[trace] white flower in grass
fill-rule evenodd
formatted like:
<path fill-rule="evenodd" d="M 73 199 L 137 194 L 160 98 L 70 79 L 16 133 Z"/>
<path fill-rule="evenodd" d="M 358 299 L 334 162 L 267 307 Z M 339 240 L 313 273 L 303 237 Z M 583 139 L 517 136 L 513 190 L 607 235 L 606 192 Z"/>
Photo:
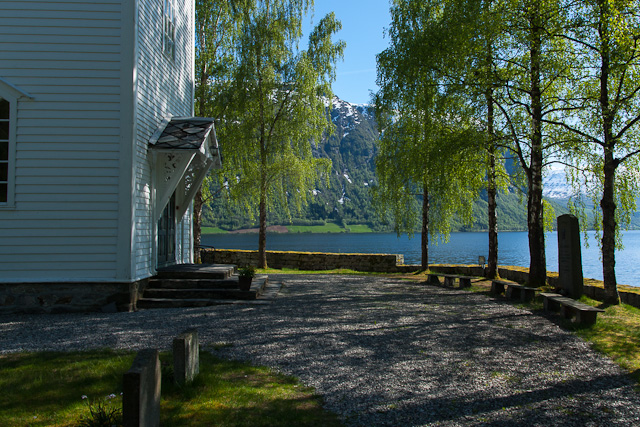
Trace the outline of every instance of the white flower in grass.
<path fill-rule="evenodd" d="M 116 397 L 116 395 L 112 393 L 113 394 L 108 395 L 107 397 L 108 399 L 112 399 Z"/>
<path fill-rule="evenodd" d="M 81 399 L 83 399 L 83 400 L 88 398 L 87 395 L 83 395 L 82 394 Z"/>

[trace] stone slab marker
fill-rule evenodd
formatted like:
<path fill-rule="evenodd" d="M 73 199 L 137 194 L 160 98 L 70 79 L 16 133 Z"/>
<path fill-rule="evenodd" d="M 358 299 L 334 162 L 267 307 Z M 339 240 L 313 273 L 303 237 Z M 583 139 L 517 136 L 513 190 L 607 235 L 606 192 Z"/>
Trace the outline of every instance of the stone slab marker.
<path fill-rule="evenodd" d="M 123 379 L 123 427 L 158 427 L 160 416 L 161 378 L 161 368 L 159 360 L 159 354 L 157 349 L 147 349 L 139 351 L 129 371 L 124 374 Z"/>
<path fill-rule="evenodd" d="M 574 215 L 567 214 L 557 217 L 558 250 L 559 276 L 559 284 L 563 294 L 578 299 L 583 293 L 583 277 L 581 255 L 580 233 L 578 219 Z"/>
<path fill-rule="evenodd" d="M 196 329 L 188 329 L 173 340 L 174 379 L 180 385 L 192 382 L 199 372 L 199 344 L 198 333 Z"/>

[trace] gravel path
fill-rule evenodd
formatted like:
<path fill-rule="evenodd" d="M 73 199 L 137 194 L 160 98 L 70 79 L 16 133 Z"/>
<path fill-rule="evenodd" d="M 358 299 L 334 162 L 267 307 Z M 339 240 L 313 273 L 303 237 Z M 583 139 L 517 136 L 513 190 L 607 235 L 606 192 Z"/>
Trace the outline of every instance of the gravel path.
<path fill-rule="evenodd" d="M 562 330 L 549 320 L 479 294 L 415 284 L 395 279 L 357 276 L 284 276 L 271 276 L 271 280 L 282 280 L 285 284 L 274 303 L 266 305 L 238 305 L 191 309 L 148 310 L 134 313 L 0 316 L 0 354 L 24 350 L 67 350 L 105 347 L 135 349 L 149 347 L 170 348 L 173 337 L 188 327 L 198 328 L 202 345 L 223 357 L 247 360 L 296 376 L 324 396 L 327 408 L 341 415 L 348 425 L 512 426 L 640 426 L 640 393 L 633 390 L 633 383 L 614 363 L 592 350 L 585 342 Z"/>

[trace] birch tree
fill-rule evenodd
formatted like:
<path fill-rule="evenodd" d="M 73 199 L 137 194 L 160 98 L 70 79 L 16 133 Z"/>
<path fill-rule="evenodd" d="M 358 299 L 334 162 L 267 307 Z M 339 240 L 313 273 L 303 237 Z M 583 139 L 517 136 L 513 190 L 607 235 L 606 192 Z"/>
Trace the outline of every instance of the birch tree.
<path fill-rule="evenodd" d="M 442 50 L 449 34 L 445 34 L 439 24 L 444 11 L 441 2 L 414 2 L 403 0 L 394 0 L 391 9 L 392 22 L 389 31 L 390 47 L 378 55 L 378 82 L 380 89 L 374 99 L 378 121 L 383 131 L 376 163 L 380 186 L 376 190 L 377 205 L 384 211 L 391 213 L 397 231 L 412 234 L 421 218 L 422 268 L 426 270 L 429 264 L 428 249 L 430 235 L 441 235 L 446 241 L 452 219 L 456 214 L 467 223 L 472 222 L 471 207 L 483 177 L 482 161 L 478 156 L 482 140 L 474 125 L 464 99 L 446 82 L 440 66 L 445 57 L 433 54 Z"/>
<path fill-rule="evenodd" d="M 573 167 L 571 177 L 576 187 L 586 191 L 600 209 L 596 211 L 598 221 L 593 225 L 601 234 L 601 244 L 605 298 L 605 303 L 618 305 L 619 301 L 615 271 L 615 249 L 621 248 L 620 225 L 629 224 L 630 216 L 636 209 L 635 199 L 640 189 L 640 47 L 640 4 L 634 0 L 587 0 L 573 4 L 574 31 L 566 37 L 578 48 L 574 69 L 575 83 L 570 95 L 564 101 L 565 117 L 552 123 L 570 131 L 574 137 L 568 139 L 564 156 Z M 585 207 L 578 199 L 575 205 Z"/>
<path fill-rule="evenodd" d="M 497 72 L 501 82 L 493 97 L 508 130 L 510 141 L 508 147 L 517 159 L 525 174 L 527 183 L 527 220 L 530 258 L 529 283 L 533 286 L 543 286 L 546 281 L 545 224 L 550 224 L 553 215 L 549 211 L 545 218 L 542 194 L 542 181 L 544 168 L 560 156 L 560 141 L 551 137 L 552 130 L 548 124 L 558 114 L 557 103 L 568 77 L 571 46 L 561 36 L 565 32 L 566 10 L 560 0 L 506 0 L 500 9 L 504 14 L 503 34 L 494 56 Z"/>
<path fill-rule="evenodd" d="M 223 141 L 227 138 L 224 132 L 224 119 L 225 111 L 230 107 L 229 98 L 229 88 L 234 65 L 235 48 L 241 29 L 242 18 L 255 7 L 255 0 L 197 0 L 195 12 L 195 33 L 196 37 L 195 56 L 195 99 L 194 108 L 196 116 L 215 118 L 218 134 Z M 212 195 L 210 189 L 213 181 L 211 176 L 207 176 L 202 186 L 195 195 L 194 202 L 193 227 L 194 231 L 194 259 L 199 263 L 200 257 L 202 207 Z"/>
<path fill-rule="evenodd" d="M 237 63 L 233 77 L 233 119 L 227 120 L 228 134 L 225 150 L 224 172 L 232 199 L 246 207 L 259 218 L 259 267 L 266 268 L 266 232 L 268 212 L 277 205 L 286 210 L 291 207 L 298 209 L 307 202 L 307 195 L 319 180 L 328 176 L 331 164 L 325 159 L 315 159 L 312 155 L 312 144 L 320 140 L 325 133 L 332 130 L 326 103 L 332 99 L 331 83 L 335 78 L 335 62 L 342 57 L 344 42 L 333 43 L 332 37 L 342 26 L 332 13 L 321 19 L 309 37 L 308 49 L 302 51 L 297 48 L 301 35 L 301 19 L 314 3 L 310 0 L 266 0 L 257 3 L 256 8 L 245 14 L 235 57 Z"/>

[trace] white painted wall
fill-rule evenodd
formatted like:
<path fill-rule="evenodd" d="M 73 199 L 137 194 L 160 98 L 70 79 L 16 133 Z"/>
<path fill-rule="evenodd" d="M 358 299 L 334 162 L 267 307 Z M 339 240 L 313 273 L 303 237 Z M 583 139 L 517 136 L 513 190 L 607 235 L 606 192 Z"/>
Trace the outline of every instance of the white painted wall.
<path fill-rule="evenodd" d="M 175 59 L 168 58 L 162 51 L 163 23 L 163 0 L 140 0 L 138 12 L 138 27 L 145 30 L 138 32 L 137 45 L 136 148 L 135 170 L 137 198 L 135 202 L 135 263 L 134 270 L 137 277 L 145 277 L 155 272 L 155 256 L 154 249 L 157 224 L 153 221 L 152 202 L 153 193 L 152 159 L 148 147 L 149 140 L 165 118 L 171 116 L 191 116 L 193 104 L 193 66 L 194 26 L 193 22 L 194 4 L 193 0 L 177 0 L 176 47 Z M 188 251 L 178 250 L 190 245 L 191 235 L 190 211 L 185 214 L 186 222 L 177 226 L 177 238 L 184 241 L 177 241 L 176 252 L 177 262 L 188 262 L 192 259 Z"/>
<path fill-rule="evenodd" d="M 175 63 L 162 56 L 162 0 L 2 0 L 0 4 L 0 77 L 32 95 L 34 99 L 18 101 L 15 164 L 15 206 L 0 206 L 0 282 L 59 281 L 130 281 L 147 277 L 155 272 L 154 228 L 152 208 L 152 159 L 148 149 L 149 138 L 165 116 L 191 116 L 193 93 L 193 0 L 178 0 L 177 50 Z M 187 221 L 183 228 L 182 262 L 190 260 L 191 223 Z"/>
<path fill-rule="evenodd" d="M 118 190 L 120 134 L 120 89 L 121 9 L 120 0 L 101 0 L 97 3 L 78 0 L 52 1 L 19 0 L 0 2 L 0 77 L 32 95 L 34 100 L 19 100 L 17 107 L 15 166 L 15 207 L 0 207 L 0 281 L 77 280 L 115 280 L 118 213 Z"/>

